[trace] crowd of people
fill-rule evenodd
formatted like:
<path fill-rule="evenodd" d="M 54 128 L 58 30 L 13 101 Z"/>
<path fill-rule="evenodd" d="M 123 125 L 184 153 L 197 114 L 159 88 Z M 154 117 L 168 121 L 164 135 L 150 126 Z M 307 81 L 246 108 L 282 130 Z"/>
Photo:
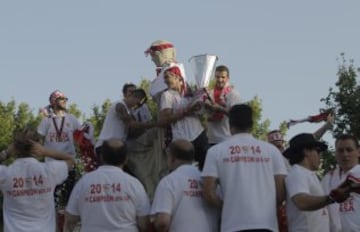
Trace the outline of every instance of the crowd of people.
<path fill-rule="evenodd" d="M 156 67 L 157 75 L 150 88 L 150 92 L 157 105 L 157 116 L 155 121 L 147 105 L 147 93 L 130 82 L 124 85 L 122 91 L 123 99 L 113 103 L 107 113 L 101 132 L 93 146 L 96 167 L 77 180 L 74 165 L 76 155 L 74 132 L 81 130 L 89 141 L 94 141 L 89 130 L 85 130 L 75 117 L 66 111 L 67 96 L 57 90 L 50 94 L 49 105 L 42 111 L 43 119 L 37 128 L 27 127 L 23 130 L 15 132 L 13 142 L 0 155 L 0 161 L 6 160 L 11 155 L 16 159 L 9 165 L 0 165 L 0 189 L 3 194 L 4 232 L 75 231 L 79 228 L 84 232 L 137 231 L 182 232 L 186 231 L 209 232 L 214 231 L 233 232 L 237 231 L 270 232 L 349 232 L 360 231 L 360 149 L 358 139 L 347 133 L 336 138 L 335 147 L 336 168 L 320 180 L 316 172 L 321 164 L 321 156 L 327 149 L 327 144 L 319 140 L 332 125 L 335 116 L 329 114 L 326 123 L 314 133 L 302 133 L 291 138 L 287 147 L 279 129 L 268 132 L 268 141 L 259 140 L 250 133 L 254 125 L 252 108 L 241 100 L 239 94 L 230 84 L 230 69 L 223 65 L 217 66 L 214 71 L 215 83 L 213 90 L 193 90 L 187 83 L 183 65 L 176 61 L 174 46 L 169 41 L 160 40 L 154 42 L 145 53 L 150 55 Z M 206 115 L 206 127 L 199 117 Z M 60 212 L 64 212 L 64 222 L 58 216 Z"/>

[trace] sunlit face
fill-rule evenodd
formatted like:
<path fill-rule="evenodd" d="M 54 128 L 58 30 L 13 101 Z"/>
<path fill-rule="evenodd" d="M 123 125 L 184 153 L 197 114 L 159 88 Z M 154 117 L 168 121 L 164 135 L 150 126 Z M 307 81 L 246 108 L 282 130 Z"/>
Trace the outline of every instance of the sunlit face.
<path fill-rule="evenodd" d="M 165 72 L 164 75 L 164 79 L 165 83 L 168 87 L 170 89 L 176 89 L 178 86 L 180 82 L 179 81 L 180 77 L 175 74 L 171 72 Z"/>
<path fill-rule="evenodd" d="M 65 110 L 66 108 L 66 104 L 68 99 L 64 97 L 60 97 L 56 99 L 56 107 L 61 110 Z"/>
<path fill-rule="evenodd" d="M 354 167 L 354 166 L 358 164 L 359 156 L 360 158 L 359 152 L 359 148 L 357 148 L 355 142 L 351 139 L 346 139 L 344 140 L 338 140 L 335 145 L 335 157 L 338 164 L 342 170 L 347 171 Z"/>
<path fill-rule="evenodd" d="M 225 71 L 216 71 L 215 74 L 216 83 L 215 84 L 217 88 L 224 88 L 224 87 L 227 83 L 229 78 L 228 73 Z"/>

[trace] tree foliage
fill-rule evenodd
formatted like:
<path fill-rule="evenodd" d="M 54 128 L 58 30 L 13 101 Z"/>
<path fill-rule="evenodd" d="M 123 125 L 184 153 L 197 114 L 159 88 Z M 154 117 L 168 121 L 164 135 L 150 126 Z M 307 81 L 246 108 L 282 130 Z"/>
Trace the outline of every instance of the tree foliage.
<path fill-rule="evenodd" d="M 360 86 L 357 78 L 359 71 L 355 66 L 353 60 L 347 61 L 343 52 L 339 60 L 339 65 L 337 75 L 338 78 L 335 84 L 335 87 L 331 87 L 327 96 L 320 100 L 325 103 L 327 108 L 333 108 L 336 115 L 333 130 L 334 137 L 336 137 L 340 134 L 347 133 L 353 134 L 358 138 L 360 138 L 360 90 Z M 335 152 L 331 149 L 324 157 L 323 168 L 325 171 L 332 169 L 336 163 L 334 156 L 330 154 Z"/>
<path fill-rule="evenodd" d="M 360 138 L 360 86 L 357 79 L 359 71 L 359 69 L 355 68 L 353 60 L 347 61 L 344 54 L 342 52 L 337 74 L 338 78 L 337 82 L 335 83 L 335 87 L 330 87 L 328 96 L 321 100 L 325 103 L 328 108 L 334 108 L 336 115 L 334 128 L 333 132 L 335 136 L 342 133 L 350 133 Z"/>

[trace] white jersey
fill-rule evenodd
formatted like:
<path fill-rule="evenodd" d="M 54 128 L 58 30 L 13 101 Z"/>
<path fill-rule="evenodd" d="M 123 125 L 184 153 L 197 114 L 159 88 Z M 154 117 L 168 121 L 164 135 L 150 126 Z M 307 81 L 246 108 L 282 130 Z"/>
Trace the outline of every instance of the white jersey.
<path fill-rule="evenodd" d="M 356 193 L 351 193 L 350 197 L 344 202 L 339 204 L 337 203 L 331 204 L 329 210 L 330 210 L 331 226 L 331 232 L 347 232 L 360 231 L 360 195 Z M 338 166 L 332 171 L 331 171 L 324 176 L 322 183 L 325 192 L 328 194 L 331 190 L 336 188 L 345 181 L 346 177 L 350 175 L 359 178 L 360 176 L 360 165 L 357 165 L 347 172 L 342 172 Z"/>
<path fill-rule="evenodd" d="M 116 106 L 118 103 L 123 104 L 129 115 L 130 114 L 131 114 L 130 110 L 127 107 L 124 101 L 120 101 L 112 104 L 107 113 L 101 130 L 100 134 L 96 143 L 95 147 L 97 147 L 101 146 L 104 141 L 108 139 L 113 138 L 119 139 L 123 141 L 126 141 L 128 133 L 128 131 L 127 127 L 117 114 L 116 110 Z"/>
<path fill-rule="evenodd" d="M 207 132 L 209 140 L 209 144 L 215 144 L 219 143 L 223 141 L 227 138 L 231 136 L 231 135 L 228 116 L 224 114 L 223 118 L 218 121 L 208 121 L 208 125 Z M 227 111 L 229 111 L 231 107 L 237 104 L 241 104 L 240 97 L 240 96 L 238 92 L 232 88 L 232 89 L 226 96 L 225 101 L 226 107 L 225 107 Z M 213 89 L 210 93 L 210 95 L 213 95 Z"/>
<path fill-rule="evenodd" d="M 147 122 L 152 120 L 152 117 L 151 112 L 147 104 L 143 104 L 142 106 L 132 111 L 132 114 L 137 121 L 140 122 Z"/>
<path fill-rule="evenodd" d="M 76 153 L 73 136 L 74 131 L 80 128 L 80 123 L 76 117 L 71 114 L 65 113 L 63 117 L 54 115 L 53 117 L 46 117 L 42 119 L 38 128 L 38 133 L 45 137 L 44 146 L 51 149 L 64 152 L 73 156 L 74 158 L 76 155 Z M 45 159 L 50 161 L 50 158 Z"/>
<path fill-rule="evenodd" d="M 277 148 L 265 142 L 256 139 L 251 135 L 246 133 L 242 133 L 231 136 L 223 142 L 211 147 L 208 151 L 202 176 L 206 176 L 218 178 L 223 194 L 223 203 L 221 231 L 226 232 L 253 229 L 267 229 L 275 231 L 278 230 L 276 214 L 276 190 L 274 176 L 279 175 L 286 175 L 287 171 L 281 154 Z"/>
<path fill-rule="evenodd" d="M 154 200 L 152 206 L 151 214 L 154 215 L 157 213 L 166 213 L 171 215 L 171 221 L 169 231 L 174 232 L 192 231 L 203 232 L 213 232 L 218 231 L 219 212 L 214 208 L 211 207 L 204 201 L 201 186 L 201 177 L 198 168 L 191 165 L 181 165 L 175 170 L 160 181 L 156 189 Z"/>
<path fill-rule="evenodd" d="M 3 205 L 4 225 L 4 232 L 38 232 L 40 231 L 55 232 L 55 217 L 54 194 L 55 186 L 62 183 L 66 178 L 68 174 L 68 169 L 66 163 L 62 161 L 55 161 L 46 163 L 42 163 L 33 158 L 18 158 L 9 166 L 0 166 L 0 190 L 2 191 L 4 199 Z"/>
<path fill-rule="evenodd" d="M 295 164 L 291 168 L 285 180 L 286 184 L 287 193 L 286 208 L 289 230 L 289 232 L 307 231 L 316 232 L 325 232 L 330 230 L 329 223 L 329 215 L 327 207 L 318 210 L 310 211 L 303 211 L 298 209 L 290 198 L 298 194 L 303 193 L 316 196 L 324 196 L 325 194 L 323 190 L 319 179 L 316 173 L 299 165 Z"/>
<path fill-rule="evenodd" d="M 202 132 L 204 130 L 198 117 L 196 116 L 188 116 L 176 122 L 171 124 L 173 140 L 180 139 L 185 139 L 189 141 L 194 141 Z M 168 109 L 172 109 L 174 113 L 181 111 L 189 104 L 191 103 L 191 99 L 183 97 L 176 91 L 172 90 L 167 90 L 162 93 L 160 103 L 160 110 Z"/>
<path fill-rule="evenodd" d="M 150 207 L 148 198 L 142 184 L 135 178 L 127 174 L 121 169 L 117 167 L 104 165 L 99 167 L 98 169 L 87 174 L 82 177 L 75 186 L 72 192 L 67 206 L 66 211 L 73 215 L 79 215 L 81 218 L 81 232 L 117 231 L 138 232 L 136 217 L 149 215 Z"/>

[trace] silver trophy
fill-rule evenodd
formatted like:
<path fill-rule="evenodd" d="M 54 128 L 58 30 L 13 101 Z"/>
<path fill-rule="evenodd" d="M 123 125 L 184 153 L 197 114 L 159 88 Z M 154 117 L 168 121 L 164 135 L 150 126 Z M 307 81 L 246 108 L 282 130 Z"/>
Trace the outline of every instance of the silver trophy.
<path fill-rule="evenodd" d="M 194 75 L 197 90 L 201 92 L 206 95 L 206 98 L 212 102 L 212 100 L 207 91 L 207 89 L 209 86 L 218 58 L 216 55 L 202 54 L 204 55 L 198 55 L 194 56 L 189 59 L 189 63 L 191 64 Z"/>

